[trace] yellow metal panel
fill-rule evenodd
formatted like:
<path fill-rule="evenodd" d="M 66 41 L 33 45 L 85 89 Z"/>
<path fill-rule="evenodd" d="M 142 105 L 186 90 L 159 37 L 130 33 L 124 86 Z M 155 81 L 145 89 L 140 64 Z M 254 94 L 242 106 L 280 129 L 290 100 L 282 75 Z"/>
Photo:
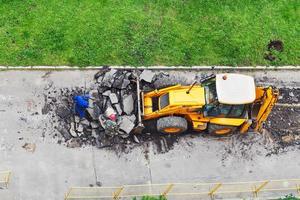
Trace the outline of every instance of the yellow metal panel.
<path fill-rule="evenodd" d="M 210 120 L 202 117 L 204 117 L 203 114 L 200 114 L 196 113 L 194 114 L 187 114 L 187 119 L 191 121 L 193 126 L 193 129 L 197 131 L 201 131 L 206 129 L 207 127 L 207 123 L 205 123 L 209 121 Z"/>
<path fill-rule="evenodd" d="M 264 88 L 262 87 L 256 87 L 256 100 L 262 98 L 263 97 L 265 92 L 264 93 Z"/>
<path fill-rule="evenodd" d="M 187 117 L 192 121 L 201 121 L 202 117 L 203 119 L 203 114 L 197 114 L 199 113 L 193 114 L 189 113 L 188 115 L 187 113 Z"/>
<path fill-rule="evenodd" d="M 172 90 L 178 89 L 182 87 L 180 84 L 177 85 L 165 88 L 159 90 L 155 90 L 144 94 L 144 97 L 156 97 L 168 92 Z"/>
<path fill-rule="evenodd" d="M 243 119 L 229 118 L 214 118 L 210 120 L 210 123 L 221 125 L 237 126 L 239 126 L 243 124 L 246 120 L 247 119 Z"/>
<path fill-rule="evenodd" d="M 145 115 L 149 114 L 153 112 L 153 110 L 152 105 L 153 107 L 152 102 L 152 98 L 150 97 L 145 97 L 144 100 L 144 115 Z"/>
<path fill-rule="evenodd" d="M 246 133 L 251 125 L 252 124 L 252 120 L 248 120 L 241 126 L 240 133 Z"/>
<path fill-rule="evenodd" d="M 163 109 L 159 111 L 155 111 L 146 115 L 143 116 L 143 119 L 146 120 L 157 118 L 164 116 L 171 115 L 175 113 L 181 113 L 182 106 L 178 106 L 180 107 L 169 108 Z"/>
<path fill-rule="evenodd" d="M 262 102 L 262 104 L 258 113 L 257 118 L 257 124 L 255 128 L 253 128 L 257 131 L 261 129 L 262 125 L 263 122 L 266 121 L 266 120 L 270 113 L 277 100 L 279 93 L 277 89 L 272 89 L 270 86 L 264 93 L 263 97 L 260 101 Z"/>
<path fill-rule="evenodd" d="M 187 95 L 187 90 L 186 88 L 175 90 L 170 91 L 169 94 L 169 101 L 171 106 L 181 106 L 179 105 L 185 106 L 189 106 L 204 105 L 205 103 L 205 101 L 204 88 L 200 86 L 194 86 Z"/>
<path fill-rule="evenodd" d="M 204 130 L 207 128 L 207 123 L 200 122 L 194 121 L 192 121 L 193 125 L 193 128 L 196 130 L 201 130 L 199 131 Z"/>

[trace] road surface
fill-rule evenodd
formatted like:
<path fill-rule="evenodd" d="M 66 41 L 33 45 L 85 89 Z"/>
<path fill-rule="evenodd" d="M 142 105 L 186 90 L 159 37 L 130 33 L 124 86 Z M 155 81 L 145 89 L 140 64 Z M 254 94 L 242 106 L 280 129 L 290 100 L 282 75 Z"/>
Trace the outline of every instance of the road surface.
<path fill-rule="evenodd" d="M 17 71 L 0 71 L 0 170 L 12 170 L 12 176 L 9 188 L 0 190 L 0 199 L 7 200 L 56 200 L 63 199 L 65 193 L 70 186 L 84 186 L 95 185 L 100 182 L 104 186 L 131 184 L 178 182 L 185 182 L 244 181 L 270 179 L 300 178 L 300 151 L 295 147 L 288 148 L 283 152 L 268 155 L 268 147 L 271 142 L 259 135 L 251 133 L 242 138 L 214 138 L 197 135 L 189 135 L 181 138 L 168 152 L 159 153 L 156 146 L 151 142 L 134 148 L 125 153 L 118 153 L 104 149 L 99 149 L 89 146 L 78 148 L 68 148 L 63 144 L 58 144 L 59 136 L 47 115 L 42 115 L 41 111 L 44 105 L 44 97 L 45 89 L 50 83 L 57 88 L 82 86 L 86 83 L 91 83 L 95 71 L 54 71 L 50 72 L 42 71 Z M 300 71 L 279 71 L 248 71 L 243 73 L 254 75 L 258 83 L 269 84 L 279 87 L 300 87 Z M 36 148 L 34 152 L 27 151 L 22 147 L 26 143 L 35 144 Z M 189 70 L 182 75 L 189 79 L 196 73 Z M 244 144 L 243 141 L 252 141 L 251 144 Z M 171 71 L 170 73 L 176 74 L 181 72 Z"/>

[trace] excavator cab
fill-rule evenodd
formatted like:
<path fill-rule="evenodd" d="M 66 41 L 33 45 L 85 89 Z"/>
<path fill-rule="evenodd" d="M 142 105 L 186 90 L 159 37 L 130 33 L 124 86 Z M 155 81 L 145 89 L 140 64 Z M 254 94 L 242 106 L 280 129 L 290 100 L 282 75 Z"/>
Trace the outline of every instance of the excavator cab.
<path fill-rule="evenodd" d="M 245 75 L 228 73 L 229 74 L 219 74 L 207 78 L 199 84 L 194 83 L 190 86 L 177 85 L 146 93 L 142 93 L 142 120 L 157 120 L 157 130 L 164 133 L 171 134 L 180 133 L 185 131 L 190 128 L 196 131 L 201 131 L 205 130 L 214 135 L 222 135 L 237 131 L 244 133 L 251 128 L 259 131 L 263 123 L 267 118 L 278 97 L 278 90 L 271 87 L 256 87 L 253 77 Z"/>

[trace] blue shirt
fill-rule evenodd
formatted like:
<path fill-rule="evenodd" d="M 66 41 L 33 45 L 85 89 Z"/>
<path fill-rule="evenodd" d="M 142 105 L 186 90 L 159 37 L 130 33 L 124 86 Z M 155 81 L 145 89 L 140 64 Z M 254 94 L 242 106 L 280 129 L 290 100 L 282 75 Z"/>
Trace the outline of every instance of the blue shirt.
<path fill-rule="evenodd" d="M 79 116 L 81 118 L 85 117 L 85 111 L 87 107 L 88 109 L 89 105 L 89 97 L 90 99 L 89 95 L 83 95 L 81 96 L 74 96 L 73 98 L 75 105 L 75 114 Z"/>

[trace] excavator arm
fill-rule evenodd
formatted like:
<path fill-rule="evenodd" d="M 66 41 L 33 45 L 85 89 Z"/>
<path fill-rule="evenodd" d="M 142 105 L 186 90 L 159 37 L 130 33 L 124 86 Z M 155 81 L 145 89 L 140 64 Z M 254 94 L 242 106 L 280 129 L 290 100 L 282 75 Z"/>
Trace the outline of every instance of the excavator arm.
<path fill-rule="evenodd" d="M 279 93 L 278 89 L 270 87 L 266 88 L 262 87 L 256 87 L 256 99 L 252 107 L 252 110 L 251 117 L 254 123 L 253 122 L 252 126 L 255 131 L 260 131 L 264 122 L 266 121 L 272 109 L 277 101 Z"/>

